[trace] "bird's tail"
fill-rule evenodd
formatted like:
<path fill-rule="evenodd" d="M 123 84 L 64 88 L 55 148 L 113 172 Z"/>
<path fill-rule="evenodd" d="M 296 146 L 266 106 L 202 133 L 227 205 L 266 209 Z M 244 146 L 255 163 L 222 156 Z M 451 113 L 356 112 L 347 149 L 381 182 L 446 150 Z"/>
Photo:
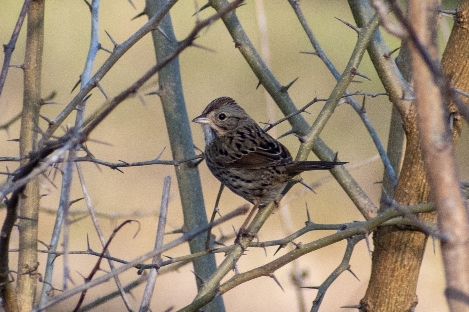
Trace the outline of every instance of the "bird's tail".
<path fill-rule="evenodd" d="M 335 166 L 342 165 L 346 164 L 348 162 L 328 161 L 299 161 L 291 164 L 292 168 L 288 168 L 293 172 L 300 173 L 304 171 L 317 170 L 328 170 L 334 168 Z"/>

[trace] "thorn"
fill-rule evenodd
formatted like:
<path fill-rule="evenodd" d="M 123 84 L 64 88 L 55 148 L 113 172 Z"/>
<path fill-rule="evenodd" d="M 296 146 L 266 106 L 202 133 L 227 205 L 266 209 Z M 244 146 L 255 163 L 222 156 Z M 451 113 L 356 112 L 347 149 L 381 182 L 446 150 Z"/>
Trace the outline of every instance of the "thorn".
<path fill-rule="evenodd" d="M 77 273 L 81 276 L 79 277 L 82 277 L 85 282 L 89 282 L 88 281 L 87 277 L 86 277 L 78 271 L 75 272 Z"/>
<path fill-rule="evenodd" d="M 59 104 L 58 102 L 50 101 L 43 101 L 39 104 L 42 106 L 43 105 L 50 105 Z"/>
<path fill-rule="evenodd" d="M 110 54 L 112 54 L 112 51 L 111 51 L 106 48 L 102 46 L 103 45 L 99 43 L 98 46 L 99 49 L 109 53 Z"/>
<path fill-rule="evenodd" d="M 356 75 L 368 80 L 371 81 L 371 79 L 366 76 L 365 75 L 360 73 L 356 68 L 352 68 L 351 70 L 351 74 L 354 75 Z"/>
<path fill-rule="evenodd" d="M 319 289 L 319 286 L 302 286 L 299 288 L 310 289 Z"/>
<path fill-rule="evenodd" d="M 159 96 L 163 94 L 163 90 L 162 89 L 158 89 L 155 91 L 153 91 L 146 94 L 147 95 L 157 95 Z"/>
<path fill-rule="evenodd" d="M 294 241 L 290 242 L 295 246 L 296 249 L 301 249 L 303 245 L 300 241 L 300 243 L 295 243 Z"/>
<path fill-rule="evenodd" d="M 286 86 L 282 86 L 280 89 L 280 92 L 285 93 L 286 93 L 291 86 L 297 81 L 299 77 L 296 78 L 287 85 Z"/>
<path fill-rule="evenodd" d="M 307 225 L 313 223 L 311 220 L 310 214 L 307 202 L 306 203 L 306 207 L 307 221 L 304 223 Z"/>
<path fill-rule="evenodd" d="M 362 306 L 360 305 L 351 305 L 349 306 L 341 306 L 340 308 L 356 309 L 357 309 L 361 310 L 362 308 Z"/>
<path fill-rule="evenodd" d="M 262 82 L 261 83 L 260 79 L 256 87 L 256 90 L 261 86 Z"/>
<path fill-rule="evenodd" d="M 389 60 L 392 57 L 390 56 L 401 48 L 399 47 L 391 51 L 386 53 L 383 55 L 385 59 Z"/>
<path fill-rule="evenodd" d="M 436 241 L 434 236 L 433 235 L 431 236 L 432 240 L 432 245 L 434 254 L 436 254 Z"/>
<path fill-rule="evenodd" d="M 278 248 L 273 255 L 275 256 L 279 250 L 285 247 L 286 245 L 285 244 L 281 244 L 281 246 L 280 244 Z"/>
<path fill-rule="evenodd" d="M 49 250 L 50 250 L 52 246 L 38 239 L 36 240 L 43 245 Z"/>
<path fill-rule="evenodd" d="M 113 43 L 115 49 L 118 45 L 117 42 L 113 39 L 111 35 L 105 30 L 105 32 L 112 43 Z"/>
<path fill-rule="evenodd" d="M 136 8 L 136 7 L 132 1 L 133 0 L 128 0 L 128 1 L 132 6 L 135 10 Z"/>
<path fill-rule="evenodd" d="M 69 202 L 69 206 L 73 205 L 75 203 L 80 201 L 84 199 L 84 197 L 82 197 L 77 199 L 76 199 Z"/>
<path fill-rule="evenodd" d="M 52 125 L 53 123 L 50 119 L 40 114 L 40 117 L 45 120 L 48 124 L 48 125 Z"/>
<path fill-rule="evenodd" d="M 274 274 L 269 274 L 269 278 L 270 276 L 282 290 L 284 293 L 285 291 L 284 289 L 278 280 L 275 276 Z"/>
<path fill-rule="evenodd" d="M 54 99 L 57 95 L 57 91 L 53 90 L 55 91 L 53 91 L 42 100 L 46 101 L 50 101 Z"/>
<path fill-rule="evenodd" d="M 79 79 L 75 85 L 73 87 L 71 91 L 71 94 L 75 89 L 81 82 L 81 77 L 79 77 Z"/>
<path fill-rule="evenodd" d="M 172 42 L 172 41 L 168 35 L 162 30 L 160 26 L 157 26 L 156 30 L 158 30 L 171 44 Z"/>
<path fill-rule="evenodd" d="M 186 231 L 184 227 L 179 228 L 181 229 L 176 229 L 172 231 L 167 232 L 164 234 L 182 234 L 180 233 L 184 234 Z"/>
<path fill-rule="evenodd" d="M 311 191 L 316 194 L 316 193 L 313 188 L 308 185 L 308 184 L 304 182 L 302 178 L 300 178 L 300 180 L 298 182 L 307 188 Z"/>
<path fill-rule="evenodd" d="M 258 123 L 266 125 L 261 129 L 265 132 L 267 132 L 266 130 L 270 127 L 272 127 L 272 122 L 271 124 L 269 119 L 267 122 L 260 122 Z"/>
<path fill-rule="evenodd" d="M 366 114 L 366 110 L 365 106 L 366 102 L 366 96 L 363 96 L 362 106 L 360 111 L 362 114 Z"/>
<path fill-rule="evenodd" d="M 337 17 L 335 17 L 335 18 L 343 23 L 347 26 L 354 30 L 357 34 L 360 32 L 360 28 L 353 25 Z"/>
<path fill-rule="evenodd" d="M 104 90 L 100 84 L 99 82 L 96 84 L 98 88 L 104 96 L 105 96 L 106 100 L 110 100 L 109 99 Z"/>
<path fill-rule="evenodd" d="M 90 3 L 86 0 L 84 0 L 84 1 L 88 7 L 91 13 L 92 10 L 92 7 Z"/>
<path fill-rule="evenodd" d="M 372 253 L 369 240 L 369 236 L 367 232 L 365 235 L 365 240 L 366 244 L 370 257 L 372 257 Z"/>
<path fill-rule="evenodd" d="M 162 155 L 164 152 L 166 148 L 165 146 L 160 153 L 160 155 L 159 153 L 155 160 L 159 160 Z"/>
<path fill-rule="evenodd" d="M 209 52 L 216 53 L 216 50 L 206 47 L 203 46 L 195 43 L 190 44 L 194 47 L 204 50 Z"/>
<path fill-rule="evenodd" d="M 88 217 L 87 215 L 83 215 L 83 216 L 77 218 L 70 221 L 70 224 L 73 224 L 78 222 L 86 218 L 88 218 Z"/>
<path fill-rule="evenodd" d="M 141 92 L 136 92 L 136 94 L 138 98 L 144 107 L 148 107 L 147 106 L 143 97 L 140 93 Z"/>
<path fill-rule="evenodd" d="M 91 96 L 93 94 L 88 94 L 83 98 L 82 102 L 86 102 Z"/>
<path fill-rule="evenodd" d="M 281 138 L 285 137 L 289 135 L 294 134 L 297 132 L 292 129 L 288 131 L 278 137 L 277 140 Z"/>
<path fill-rule="evenodd" d="M 304 51 L 300 52 L 300 54 L 317 55 L 316 56 L 320 55 L 316 52 Z"/>
<path fill-rule="evenodd" d="M 347 269 L 347 271 L 349 271 L 360 283 L 360 280 L 355 273 L 351 270 L 350 265 L 349 266 Z"/>
<path fill-rule="evenodd" d="M 190 270 L 194 275 L 196 278 L 197 279 L 204 285 L 205 285 L 205 280 L 193 271 L 191 270 Z"/>
<path fill-rule="evenodd" d="M 204 10 L 212 6 L 211 5 L 210 3 L 209 3 L 207 3 L 205 4 L 196 11 L 192 16 L 194 16 Z"/>
<path fill-rule="evenodd" d="M 87 244 L 87 251 L 92 251 L 92 250 L 90 246 L 89 237 L 88 232 L 86 236 Z"/>
<path fill-rule="evenodd" d="M 333 161 L 336 162 L 338 161 L 338 153 L 337 151 L 334 157 Z"/>
<path fill-rule="evenodd" d="M 227 245 L 220 241 L 216 240 L 215 240 L 212 242 L 216 245 L 222 246 L 226 247 Z M 213 249 L 211 250 L 215 250 L 217 249 Z"/>
<path fill-rule="evenodd" d="M 145 11 L 142 11 L 142 12 L 133 17 L 131 20 L 134 20 L 145 15 L 146 15 Z"/>
<path fill-rule="evenodd" d="M 236 237 L 238 236 L 238 233 L 233 225 L 232 226 L 233 230 Z"/>
<path fill-rule="evenodd" d="M 9 65 L 9 67 L 13 68 L 17 68 L 25 70 L 24 69 L 24 64 L 20 65 Z"/>

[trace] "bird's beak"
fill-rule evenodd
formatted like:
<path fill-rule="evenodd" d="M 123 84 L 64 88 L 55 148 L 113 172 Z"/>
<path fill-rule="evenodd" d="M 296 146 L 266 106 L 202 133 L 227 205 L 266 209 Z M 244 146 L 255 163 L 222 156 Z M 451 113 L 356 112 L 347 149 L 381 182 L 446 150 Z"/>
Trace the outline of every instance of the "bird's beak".
<path fill-rule="evenodd" d="M 206 114 L 203 114 L 193 119 L 192 122 L 198 123 L 203 125 L 208 124 L 209 124 L 209 119 L 204 115 Z"/>

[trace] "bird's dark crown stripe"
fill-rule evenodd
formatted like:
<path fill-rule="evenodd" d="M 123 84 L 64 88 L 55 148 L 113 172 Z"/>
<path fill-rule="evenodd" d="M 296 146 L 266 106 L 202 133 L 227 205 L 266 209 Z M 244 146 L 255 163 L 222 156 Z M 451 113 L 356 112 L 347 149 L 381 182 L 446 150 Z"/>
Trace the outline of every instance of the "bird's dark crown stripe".
<path fill-rule="evenodd" d="M 209 112 L 213 110 L 215 110 L 226 104 L 236 104 L 234 100 L 232 98 L 228 97 L 221 97 L 212 101 L 206 108 L 203 113 L 203 114 L 207 114 Z"/>

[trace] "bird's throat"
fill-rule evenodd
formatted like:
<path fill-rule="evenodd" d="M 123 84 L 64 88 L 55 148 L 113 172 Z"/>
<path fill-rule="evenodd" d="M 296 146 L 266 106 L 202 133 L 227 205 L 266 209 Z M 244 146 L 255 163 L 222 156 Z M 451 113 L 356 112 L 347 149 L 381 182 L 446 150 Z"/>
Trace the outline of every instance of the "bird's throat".
<path fill-rule="evenodd" d="M 211 143 L 212 143 L 216 136 L 215 130 L 208 124 L 203 124 L 202 126 L 204 134 L 205 142 L 206 146 L 207 146 Z"/>

